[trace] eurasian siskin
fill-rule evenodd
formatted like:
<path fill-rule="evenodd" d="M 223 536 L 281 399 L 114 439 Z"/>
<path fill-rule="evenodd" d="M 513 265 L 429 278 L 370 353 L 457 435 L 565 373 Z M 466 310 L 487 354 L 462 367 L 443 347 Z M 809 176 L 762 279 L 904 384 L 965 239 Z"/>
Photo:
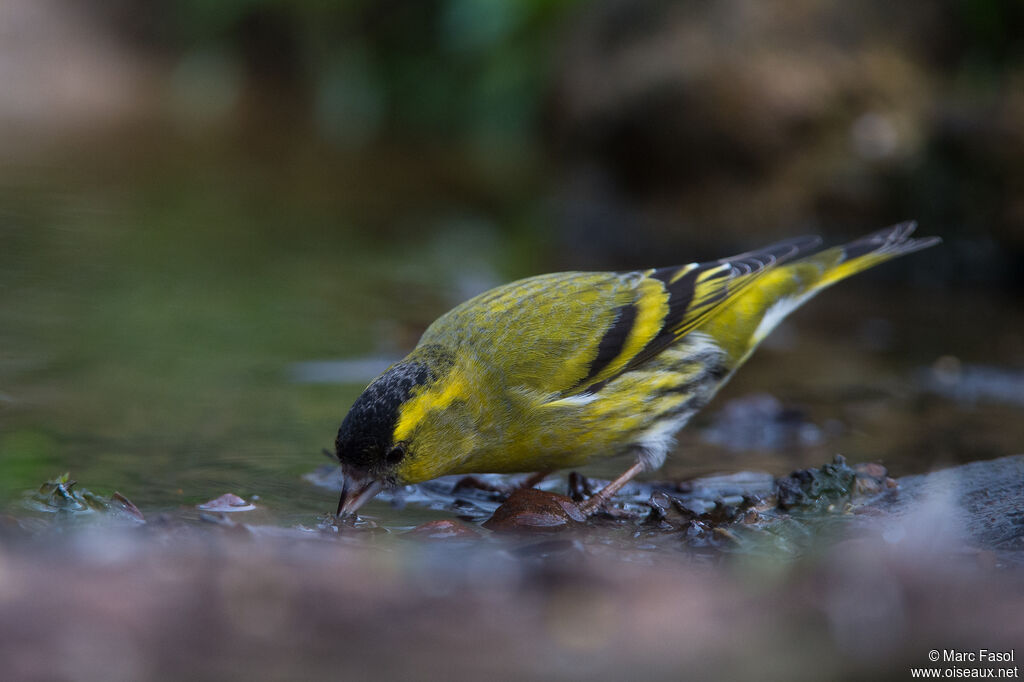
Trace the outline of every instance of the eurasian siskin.
<path fill-rule="evenodd" d="M 571 272 L 542 275 L 507 284 L 474 297 L 434 321 L 411 353 L 372 382 L 355 402 L 339 429 L 335 447 L 346 481 L 337 513 L 354 512 L 383 487 L 417 483 L 447 474 L 545 472 L 582 465 L 595 459 L 630 454 L 635 460 L 628 470 L 587 502 L 583 509 L 592 513 L 638 472 L 659 468 L 673 443 L 675 433 L 703 408 L 772 329 L 789 313 L 829 285 L 879 263 L 938 243 L 938 238 L 910 239 L 915 223 L 902 223 L 841 246 L 818 251 L 818 237 L 793 238 L 759 250 L 711 262 L 622 273 Z"/>

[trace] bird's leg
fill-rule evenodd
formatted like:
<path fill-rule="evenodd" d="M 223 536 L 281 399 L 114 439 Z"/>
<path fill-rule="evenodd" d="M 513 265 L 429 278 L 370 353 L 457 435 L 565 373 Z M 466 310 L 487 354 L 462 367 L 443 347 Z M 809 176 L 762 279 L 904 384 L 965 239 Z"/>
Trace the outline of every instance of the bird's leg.
<path fill-rule="evenodd" d="M 633 465 L 617 478 L 608 484 L 579 507 L 584 514 L 589 516 L 595 513 L 615 495 L 620 489 L 645 468 L 644 463 L 638 459 Z"/>
<path fill-rule="evenodd" d="M 577 471 L 573 471 L 569 473 L 568 482 L 568 494 L 575 502 L 580 503 L 594 494 L 591 483 L 589 480 Z"/>
<path fill-rule="evenodd" d="M 520 489 L 526 489 L 535 487 L 552 473 L 552 470 L 542 470 L 531 474 L 520 482 L 517 487 Z"/>

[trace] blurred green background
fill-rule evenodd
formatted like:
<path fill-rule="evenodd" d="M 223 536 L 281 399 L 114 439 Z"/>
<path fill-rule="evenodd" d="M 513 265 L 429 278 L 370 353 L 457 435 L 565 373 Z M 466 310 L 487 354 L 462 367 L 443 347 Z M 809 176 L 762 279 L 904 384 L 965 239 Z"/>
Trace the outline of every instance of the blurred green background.
<path fill-rule="evenodd" d="M 778 472 L 843 451 L 856 460 L 884 459 L 897 473 L 1021 451 L 1024 438 L 1018 415 L 1024 364 L 1024 5 L 1015 0 L 760 3 L 468 0 L 349 2 L 258 0 L 4 0 L 0 47 L 0 398 L 0 506 L 66 469 L 95 490 L 120 490 L 148 510 L 190 505 L 226 491 L 258 496 L 288 521 L 331 509 L 331 496 L 300 478 L 318 464 L 348 406 L 372 375 L 409 350 L 429 321 L 465 297 L 507 280 L 551 270 L 646 267 L 723 256 L 795 234 L 817 232 L 836 242 L 912 217 L 946 244 L 850 282 L 796 316 L 712 407 L 756 391 L 771 392 L 827 434 L 806 452 L 735 452 L 686 435 L 672 476 L 717 469 L 760 468 Z M 971 394 L 980 365 L 994 372 Z"/>

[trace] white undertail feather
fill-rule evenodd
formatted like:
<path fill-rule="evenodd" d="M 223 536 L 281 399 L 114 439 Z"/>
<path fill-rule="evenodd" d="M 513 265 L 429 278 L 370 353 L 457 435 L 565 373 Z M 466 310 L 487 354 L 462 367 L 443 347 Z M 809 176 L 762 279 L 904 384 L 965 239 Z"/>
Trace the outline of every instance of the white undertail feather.
<path fill-rule="evenodd" d="M 665 460 L 668 453 L 676 444 L 676 435 L 694 415 L 698 411 L 695 409 L 686 411 L 671 419 L 659 421 L 642 435 L 638 457 L 647 471 L 652 471 L 661 467 Z"/>
<path fill-rule="evenodd" d="M 753 335 L 753 345 L 757 345 L 773 331 L 783 319 L 814 295 L 817 291 L 812 291 L 796 296 L 781 298 L 771 305 L 765 312 Z"/>

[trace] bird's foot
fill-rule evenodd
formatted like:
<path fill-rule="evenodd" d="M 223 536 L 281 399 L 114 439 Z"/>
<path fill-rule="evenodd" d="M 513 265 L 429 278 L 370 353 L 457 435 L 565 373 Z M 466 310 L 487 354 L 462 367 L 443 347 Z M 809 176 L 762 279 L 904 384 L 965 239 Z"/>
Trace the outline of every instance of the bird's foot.
<path fill-rule="evenodd" d="M 584 502 L 579 505 L 581 512 L 588 517 L 593 515 L 599 511 L 602 507 L 610 501 L 613 496 L 635 476 L 644 469 L 644 463 L 639 460 L 616 479 L 610 482 L 603 488 Z"/>

